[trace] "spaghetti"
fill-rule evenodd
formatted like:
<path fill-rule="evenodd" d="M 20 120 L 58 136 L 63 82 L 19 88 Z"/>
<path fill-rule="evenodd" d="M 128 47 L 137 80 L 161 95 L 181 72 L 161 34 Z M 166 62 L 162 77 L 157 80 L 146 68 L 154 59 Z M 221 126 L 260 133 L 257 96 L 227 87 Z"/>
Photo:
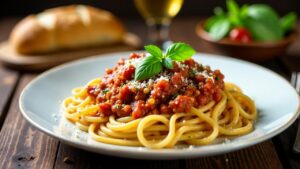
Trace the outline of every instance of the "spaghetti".
<path fill-rule="evenodd" d="M 132 74 L 128 78 L 120 77 L 124 81 L 118 82 L 119 75 L 124 73 L 130 67 L 134 67 L 135 62 L 144 57 L 142 54 L 132 54 L 129 60 L 122 60 L 112 69 L 106 70 L 106 75 L 102 78 L 93 79 L 84 87 L 77 88 L 73 89 L 71 97 L 66 98 L 63 102 L 63 107 L 65 111 L 64 116 L 82 130 L 88 132 L 93 139 L 100 142 L 111 144 L 127 146 L 143 146 L 154 149 L 171 148 L 178 144 L 203 145 L 213 143 L 218 137 L 237 136 L 251 132 L 253 129 L 253 123 L 257 116 L 256 108 L 254 103 L 249 97 L 242 93 L 241 89 L 237 86 L 231 83 L 223 83 L 224 76 L 218 71 L 211 71 L 209 67 L 204 67 L 191 59 L 183 63 L 177 63 L 176 70 L 166 70 L 153 78 L 146 81 L 136 82 L 132 79 Z M 162 81 L 168 81 L 169 85 L 167 91 L 162 89 Z M 181 73 L 182 84 L 176 83 L 177 72 Z M 193 74 L 184 75 L 183 71 L 189 71 L 196 70 Z M 196 76 L 201 75 L 201 81 Z M 123 99 L 122 92 L 126 91 Z M 208 85 L 210 90 L 205 90 Z M 169 75 L 169 81 L 165 78 Z M 197 82 L 198 86 L 193 87 Z"/>

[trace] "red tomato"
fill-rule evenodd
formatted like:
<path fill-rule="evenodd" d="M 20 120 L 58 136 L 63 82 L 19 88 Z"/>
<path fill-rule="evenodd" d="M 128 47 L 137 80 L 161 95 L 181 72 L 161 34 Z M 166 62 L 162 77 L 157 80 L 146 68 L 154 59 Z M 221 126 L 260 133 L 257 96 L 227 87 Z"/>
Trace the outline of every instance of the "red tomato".
<path fill-rule="evenodd" d="M 245 28 L 241 27 L 237 27 L 231 30 L 229 35 L 230 39 L 236 41 L 240 42 L 244 42 L 246 43 L 251 41 L 252 40 L 250 32 Z"/>

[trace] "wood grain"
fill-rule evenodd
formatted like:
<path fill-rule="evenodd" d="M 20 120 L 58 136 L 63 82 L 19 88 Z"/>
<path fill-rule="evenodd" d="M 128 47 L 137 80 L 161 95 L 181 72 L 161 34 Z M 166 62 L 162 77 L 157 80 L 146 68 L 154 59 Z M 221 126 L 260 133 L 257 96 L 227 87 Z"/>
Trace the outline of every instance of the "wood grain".
<path fill-rule="evenodd" d="M 297 131 L 298 125 L 300 122 L 299 118 L 298 120 L 287 129 L 279 135 L 273 139 L 273 141 L 275 145 L 280 159 L 282 159 L 282 164 L 286 167 L 292 169 L 300 169 L 300 154 L 298 154 L 293 151 L 293 147 Z M 289 73 L 294 72 L 300 71 L 300 41 L 297 41 L 291 48 L 291 50 L 284 56 L 280 58 L 283 65 L 283 67 L 285 67 Z M 289 78 L 290 80 L 290 76 L 285 76 Z M 299 24 L 298 27 L 299 29 Z"/>
<path fill-rule="evenodd" d="M 167 161 L 149 160 L 139 160 L 120 158 L 112 157 L 93 153 L 78 149 L 64 144 L 60 144 L 55 165 L 55 169 L 92 169 L 96 168 L 103 169 L 113 169 L 117 168 L 126 169 L 178 169 L 184 167 L 184 161 L 182 160 Z"/>
<path fill-rule="evenodd" d="M 2 125 L 5 118 L 10 101 L 15 88 L 18 81 L 19 75 L 19 73 L 5 68 L 1 65 L 2 63 L 0 65 L 0 130 L 1 132 Z M 0 22 L 0 41 L 3 41 L 7 39 L 10 31 L 15 22 L 16 19 L 1 19 Z"/>
<path fill-rule="evenodd" d="M 207 169 L 213 168 L 214 169 L 281 169 L 283 168 L 277 155 L 273 145 L 271 141 L 267 141 L 262 143 L 242 150 L 222 155 L 215 156 L 202 158 L 198 159 L 187 160 L 186 163 L 187 169 L 192 169 L 196 168 Z"/>
<path fill-rule="evenodd" d="M 55 160 L 57 147 L 58 147 L 58 141 L 42 133 L 28 123 L 21 114 L 19 108 L 18 104 L 18 100 L 20 93 L 26 84 L 36 76 L 34 75 L 24 75 L 21 79 L 20 84 L 17 89 L 16 93 L 13 98 L 9 111 L 0 134 L 0 168 L 6 169 L 15 168 L 25 168 L 32 169 L 30 168 L 52 169 Z"/>
<path fill-rule="evenodd" d="M 15 71 L 8 70 L 2 67 L 0 67 L 0 94 L 1 92 L 0 101 L 0 132 L 5 117 L 7 112 L 8 106 L 12 95 L 18 80 L 19 74 L 18 72 L 13 72 Z"/>

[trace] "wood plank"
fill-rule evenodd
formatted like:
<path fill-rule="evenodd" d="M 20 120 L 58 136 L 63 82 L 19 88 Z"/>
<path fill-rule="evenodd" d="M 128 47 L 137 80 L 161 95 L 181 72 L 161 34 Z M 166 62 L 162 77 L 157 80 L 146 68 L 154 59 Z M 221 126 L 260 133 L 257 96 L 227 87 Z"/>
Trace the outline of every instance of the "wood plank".
<path fill-rule="evenodd" d="M 296 120 L 294 124 L 293 124 L 287 129 L 283 132 L 274 138 L 273 141 L 277 151 L 282 163 L 286 168 L 295 169 L 300 169 L 300 155 L 293 152 L 293 147 L 296 135 L 298 125 L 300 122 L 300 120 Z M 290 80 L 290 76 L 291 72 L 296 71 L 300 72 L 300 39 L 297 39 L 291 46 L 285 55 L 284 55 L 279 58 L 280 62 L 282 65 L 281 66 L 285 68 L 287 72 L 286 76 L 285 76 L 287 80 Z M 298 22 L 297 27 L 298 31 L 300 28 L 300 22 Z"/>
<path fill-rule="evenodd" d="M 0 100 L 0 130 L 1 132 L 1 128 L 6 115 L 10 100 L 18 80 L 19 74 L 16 72 L 9 70 L 6 69 L 2 67 L 0 67 L 0 91 L 1 95 Z"/>
<path fill-rule="evenodd" d="M 96 168 L 103 169 L 109 168 L 110 169 L 116 168 L 129 169 L 178 169 L 184 167 L 184 161 L 182 160 L 171 161 L 147 160 L 140 160 L 120 158 L 112 157 L 93 153 L 78 149 L 64 144 L 60 144 L 55 165 L 55 169 L 92 169 Z"/>
<path fill-rule="evenodd" d="M 212 169 L 210 168 L 219 169 L 242 169 L 240 168 L 247 169 L 281 169 L 283 168 L 277 155 L 273 145 L 271 141 L 267 141 L 262 143 L 242 150 L 222 155 L 215 156 L 196 159 L 186 160 L 186 168 L 189 169 L 201 168 L 202 169 Z"/>
<path fill-rule="evenodd" d="M 289 128 L 273 139 L 275 145 L 279 155 L 280 159 L 284 159 L 282 161 L 283 165 L 287 166 L 291 169 L 300 169 L 300 154 L 298 154 L 293 151 L 293 147 L 297 131 L 298 125 L 300 122 L 299 118 Z M 291 75 L 291 72 L 296 71 L 300 72 L 300 39 L 293 44 L 288 53 L 284 56 L 280 58 L 283 64 L 289 72 Z M 298 24 L 298 29 L 300 26 L 300 24 Z M 288 81 L 290 78 L 289 76 Z"/>
<path fill-rule="evenodd" d="M 16 93 L 13 98 L 8 114 L 0 134 L 0 168 L 35 168 L 52 169 L 55 159 L 56 155 L 56 151 L 58 147 L 58 141 L 54 139 L 47 136 L 30 125 L 21 114 L 19 109 L 18 102 L 19 96 L 22 90 L 28 82 L 32 80 L 36 75 L 24 75 L 21 79 L 17 89 Z"/>
<path fill-rule="evenodd" d="M 293 169 L 299 169 L 300 167 L 300 156 L 294 153 L 292 149 L 294 148 L 292 148 L 296 134 L 297 125 L 297 121 L 293 124 L 287 129 L 278 135 L 273 138 L 272 139 L 275 148 L 282 165 L 286 168 Z M 296 50 L 291 50 L 291 49 L 300 48 L 299 44 L 300 46 L 299 39 L 286 54 L 282 56 L 281 57 L 271 61 L 263 63 L 261 65 L 270 69 L 281 75 L 289 81 L 290 77 L 290 72 L 296 68 L 296 69 L 300 70 L 298 67 L 300 62 L 296 60 L 294 54 L 291 53 Z M 298 48 L 297 46 L 298 43 Z"/>
<path fill-rule="evenodd" d="M 15 86 L 17 83 L 18 77 L 18 73 L 11 70 L 6 69 L 1 66 L 0 67 L 0 91 L 1 95 L 0 100 L 0 130 L 5 117 L 7 112 L 8 106 L 9 106 L 8 103 L 10 100 L 14 90 Z M 0 22 L 0 41 L 6 40 L 7 39 L 12 26 L 15 22 L 14 19 L 11 19 L 7 20 L 1 19 Z"/>

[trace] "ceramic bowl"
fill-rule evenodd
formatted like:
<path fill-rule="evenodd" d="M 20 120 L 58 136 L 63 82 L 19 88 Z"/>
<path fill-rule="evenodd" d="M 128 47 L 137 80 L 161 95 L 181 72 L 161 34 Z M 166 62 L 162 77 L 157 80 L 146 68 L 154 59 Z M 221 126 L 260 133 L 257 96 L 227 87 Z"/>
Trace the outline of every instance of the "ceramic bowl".
<path fill-rule="evenodd" d="M 258 62 L 270 60 L 285 53 L 288 47 L 297 39 L 298 33 L 296 29 L 291 32 L 283 39 L 278 41 L 262 42 L 255 42 L 255 41 L 247 43 L 237 42 L 229 39 L 228 37 L 218 41 L 214 41 L 209 35 L 208 32 L 204 29 L 204 25 L 205 21 L 202 21 L 197 24 L 196 28 L 196 32 L 199 37 L 209 46 L 214 50 L 219 53 L 225 55 L 243 59 L 255 62 Z"/>

